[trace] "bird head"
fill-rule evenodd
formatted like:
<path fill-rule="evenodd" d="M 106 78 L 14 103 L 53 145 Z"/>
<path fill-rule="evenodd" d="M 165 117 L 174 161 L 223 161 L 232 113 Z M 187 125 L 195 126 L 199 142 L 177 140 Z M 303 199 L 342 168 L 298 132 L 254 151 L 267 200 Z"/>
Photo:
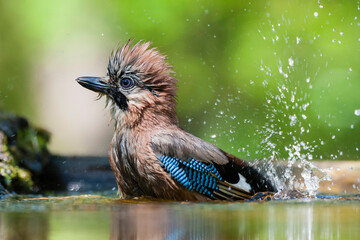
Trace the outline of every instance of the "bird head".
<path fill-rule="evenodd" d="M 175 111 L 176 80 L 172 75 L 172 68 L 166 61 L 166 56 L 159 53 L 157 49 L 150 47 L 150 42 L 142 43 L 141 41 L 132 46 L 132 40 L 129 40 L 124 46 L 114 51 L 110 57 L 107 70 L 107 75 L 104 77 L 80 77 L 76 79 L 79 84 L 88 89 L 99 93 L 99 98 L 106 95 L 107 101 L 107 106 L 110 110 L 117 126 L 120 124 L 120 127 L 132 127 L 145 119 L 151 119 L 155 122 L 157 118 L 168 117 L 170 121 L 177 123 L 177 119 Z"/>

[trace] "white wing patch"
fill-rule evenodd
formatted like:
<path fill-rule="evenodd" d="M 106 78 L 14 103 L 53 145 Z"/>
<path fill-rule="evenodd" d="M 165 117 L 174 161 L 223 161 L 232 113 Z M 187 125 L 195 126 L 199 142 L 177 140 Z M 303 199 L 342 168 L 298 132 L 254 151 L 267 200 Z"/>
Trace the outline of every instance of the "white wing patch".
<path fill-rule="evenodd" d="M 246 181 L 246 178 L 239 173 L 239 180 L 240 178 L 239 182 L 235 183 L 237 184 L 231 184 L 236 187 L 244 190 L 248 192 L 252 191 L 251 190 L 251 188 L 250 183 L 249 185 Z"/>

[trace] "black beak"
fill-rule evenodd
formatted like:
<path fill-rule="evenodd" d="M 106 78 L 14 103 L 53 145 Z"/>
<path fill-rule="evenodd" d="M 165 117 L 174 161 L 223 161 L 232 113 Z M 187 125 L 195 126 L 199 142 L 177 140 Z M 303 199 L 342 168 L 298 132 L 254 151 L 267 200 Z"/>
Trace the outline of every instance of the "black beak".
<path fill-rule="evenodd" d="M 93 77 L 83 76 L 85 77 L 80 77 L 75 80 L 82 86 L 90 90 L 100 93 L 108 94 L 111 93 L 112 87 L 111 85 L 106 84 L 101 81 L 104 78 L 98 77 Z"/>

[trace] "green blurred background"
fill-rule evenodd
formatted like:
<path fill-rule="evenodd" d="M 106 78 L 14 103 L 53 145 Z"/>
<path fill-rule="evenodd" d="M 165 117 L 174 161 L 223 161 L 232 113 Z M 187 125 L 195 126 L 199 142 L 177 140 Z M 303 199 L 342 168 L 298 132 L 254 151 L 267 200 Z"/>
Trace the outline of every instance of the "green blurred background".
<path fill-rule="evenodd" d="M 70 0 L 56 1 L 32 0 L 16 1 L 0 0 L 0 108 L 28 117 L 34 124 L 48 129 L 52 134 L 51 150 L 56 153 L 67 154 L 106 154 L 113 130 L 112 124 L 108 123 L 109 115 L 104 109 L 104 100 L 95 101 L 96 95 L 82 88 L 73 80 L 77 77 L 87 75 L 105 75 L 109 53 L 119 43 L 125 43 L 129 38 L 150 41 L 166 55 L 173 66 L 178 80 L 178 113 L 181 125 L 194 134 L 216 144 L 225 150 L 248 160 L 272 156 L 287 158 L 297 151 L 306 158 L 321 159 L 359 159 L 360 135 L 360 9 L 358 1 L 182 1 L 100 1 Z"/>

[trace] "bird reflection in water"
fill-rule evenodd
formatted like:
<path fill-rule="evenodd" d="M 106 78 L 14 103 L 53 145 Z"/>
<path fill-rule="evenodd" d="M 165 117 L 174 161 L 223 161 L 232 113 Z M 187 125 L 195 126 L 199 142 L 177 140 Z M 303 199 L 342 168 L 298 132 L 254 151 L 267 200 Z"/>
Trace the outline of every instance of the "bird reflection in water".
<path fill-rule="evenodd" d="M 177 205 L 168 205 L 167 207 L 157 204 L 142 204 L 114 207 L 111 212 L 111 239 L 211 239 L 219 237 L 219 228 L 215 226 L 218 223 L 206 215 L 196 212 L 188 211 L 181 212 L 181 209 L 185 207 L 186 203 L 175 207 Z"/>
<path fill-rule="evenodd" d="M 64 209 L 64 205 L 58 210 L 37 212 L 32 210 L 21 211 L 8 209 L 0 212 L 0 240 L 75 239 L 161 239 L 360 239 L 358 228 L 360 224 L 360 206 L 357 201 L 341 201 L 333 202 L 317 200 L 303 200 L 301 201 L 274 201 L 263 203 L 211 203 L 167 202 L 131 202 L 117 201 L 113 202 L 105 208 L 97 204 L 82 205 L 74 208 L 70 207 Z"/>

